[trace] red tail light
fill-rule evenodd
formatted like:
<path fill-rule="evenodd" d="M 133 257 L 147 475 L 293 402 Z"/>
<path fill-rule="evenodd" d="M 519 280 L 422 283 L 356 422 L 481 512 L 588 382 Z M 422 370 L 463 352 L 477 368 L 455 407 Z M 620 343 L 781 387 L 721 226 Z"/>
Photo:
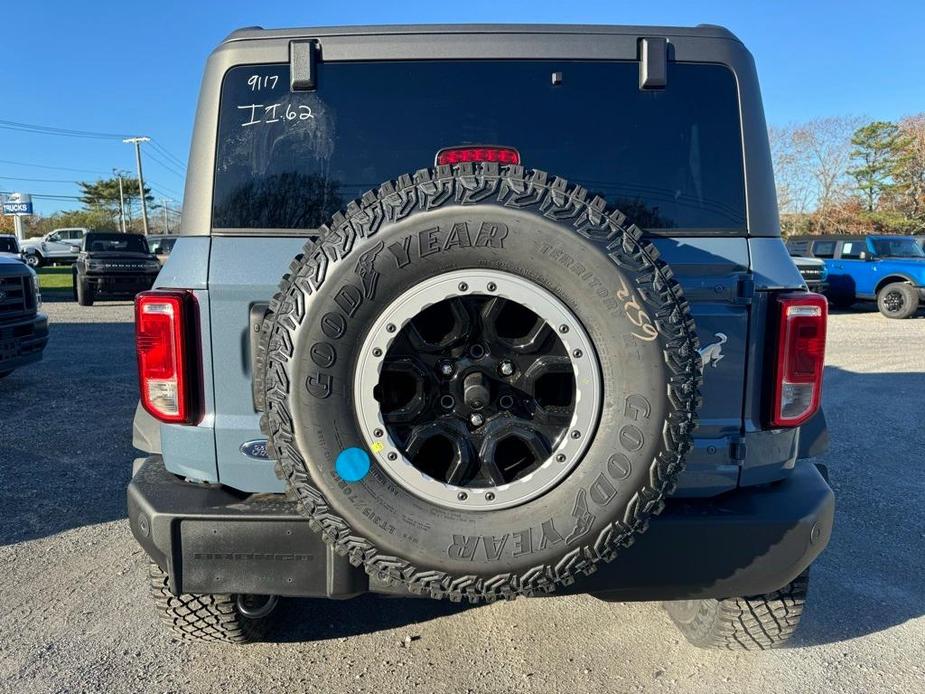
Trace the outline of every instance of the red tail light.
<path fill-rule="evenodd" d="M 778 296 L 779 319 L 778 350 L 775 378 L 775 394 L 772 407 L 771 422 L 772 426 L 789 427 L 798 426 L 812 417 L 820 405 L 823 374 L 827 315 L 827 301 L 823 296 L 811 293 L 796 293 Z"/>
<path fill-rule="evenodd" d="M 136 348 L 139 370 L 140 397 L 143 407 L 156 418 L 164 422 L 191 424 L 198 418 L 197 387 L 194 347 L 195 336 L 195 300 L 191 292 L 182 290 L 154 290 L 138 294 L 135 300 Z"/>
<path fill-rule="evenodd" d="M 439 151 L 436 156 L 436 165 L 449 165 L 468 162 L 496 162 L 501 164 L 514 165 L 520 164 L 520 156 L 517 150 L 510 147 L 488 146 L 460 146 L 445 148 Z"/>

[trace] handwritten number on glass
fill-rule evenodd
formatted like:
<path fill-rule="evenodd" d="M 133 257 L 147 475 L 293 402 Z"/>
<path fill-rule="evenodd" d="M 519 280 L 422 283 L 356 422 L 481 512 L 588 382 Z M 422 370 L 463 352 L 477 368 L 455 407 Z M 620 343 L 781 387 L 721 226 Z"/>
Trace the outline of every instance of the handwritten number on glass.
<path fill-rule="evenodd" d="M 282 121 L 292 123 L 314 119 L 314 113 L 309 105 L 299 105 L 276 103 L 271 105 L 258 104 L 238 105 L 237 109 L 249 112 L 249 117 L 247 121 L 242 123 L 242 127 L 250 126 L 265 123 L 274 123 Z"/>
<path fill-rule="evenodd" d="M 277 75 L 266 75 L 262 76 L 256 74 L 249 77 L 247 81 L 248 86 L 250 86 L 252 92 L 267 89 L 271 90 L 275 89 L 278 82 L 279 76 Z"/>

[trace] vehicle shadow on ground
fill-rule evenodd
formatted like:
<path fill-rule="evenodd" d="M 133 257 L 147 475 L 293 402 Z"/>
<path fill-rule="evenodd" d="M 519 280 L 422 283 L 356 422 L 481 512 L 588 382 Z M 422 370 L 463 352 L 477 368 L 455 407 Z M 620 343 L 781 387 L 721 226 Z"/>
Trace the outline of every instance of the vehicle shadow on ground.
<path fill-rule="evenodd" d="M 859 302 L 847 308 L 835 308 L 830 303 L 828 311 L 830 315 L 872 314 L 880 314 L 875 302 Z M 913 320 L 925 318 L 925 307 L 921 307 L 918 312 L 906 320 Z M 892 320 L 885 317 L 882 318 L 885 320 Z"/>
<path fill-rule="evenodd" d="M 321 599 L 287 599 L 280 602 L 276 623 L 267 638 L 271 642 L 307 642 L 346 637 L 395 629 L 462 613 L 478 606 L 421 598 L 396 598 L 369 594 L 345 601 Z M 414 639 L 417 635 L 412 628 L 407 635 Z M 403 633 L 397 640 L 405 638 Z"/>
<path fill-rule="evenodd" d="M 921 415 L 925 408 L 925 373 L 857 373 L 827 366 L 825 378 L 825 409 L 829 427 L 830 449 L 816 461 L 827 465 L 836 500 L 835 522 L 831 542 L 812 568 L 806 612 L 792 645 L 805 646 L 837 642 L 885 630 L 925 615 L 925 530 L 920 518 L 925 504 L 925 486 L 920 479 L 925 445 Z"/>
<path fill-rule="evenodd" d="M 41 538 L 78 527 L 120 519 L 126 516 L 125 490 L 130 478 L 132 459 L 140 454 L 131 446 L 132 419 L 138 398 L 132 323 L 68 323 L 51 321 L 49 343 L 41 362 L 21 368 L 0 382 L 0 546 Z"/>

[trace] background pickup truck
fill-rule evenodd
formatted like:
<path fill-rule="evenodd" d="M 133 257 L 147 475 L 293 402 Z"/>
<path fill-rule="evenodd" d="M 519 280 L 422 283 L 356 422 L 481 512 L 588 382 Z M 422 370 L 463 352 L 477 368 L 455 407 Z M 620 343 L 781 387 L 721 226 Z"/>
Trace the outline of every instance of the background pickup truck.
<path fill-rule="evenodd" d="M 7 376 L 15 369 L 30 363 L 40 360 L 48 339 L 47 317 L 38 312 L 41 302 L 36 275 L 33 271 L 17 259 L 0 256 L 0 378 Z"/>
<path fill-rule="evenodd" d="M 71 263 L 76 260 L 81 242 L 89 230 L 85 228 L 60 228 L 53 231 L 40 238 L 27 239 L 21 244 L 23 257 L 26 263 L 34 268 L 49 264 L 60 263 Z"/>

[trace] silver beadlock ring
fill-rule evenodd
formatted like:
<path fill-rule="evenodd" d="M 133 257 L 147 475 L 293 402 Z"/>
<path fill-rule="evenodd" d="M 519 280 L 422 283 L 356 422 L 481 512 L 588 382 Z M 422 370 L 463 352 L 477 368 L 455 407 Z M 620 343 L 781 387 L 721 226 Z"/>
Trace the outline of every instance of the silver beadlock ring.
<path fill-rule="evenodd" d="M 501 271 L 472 269 L 446 273 L 426 279 L 391 302 L 373 324 L 361 348 L 354 380 L 354 401 L 360 429 L 366 445 L 382 468 L 395 482 L 414 495 L 429 502 L 456 510 L 494 510 L 523 504 L 545 493 L 566 477 L 579 462 L 593 439 L 600 413 L 602 393 L 602 380 L 596 352 L 587 333 L 572 311 L 548 290 L 525 278 Z M 428 307 L 450 298 L 474 295 L 499 297 L 516 302 L 529 309 L 553 328 L 568 356 L 575 380 L 575 402 L 573 415 L 564 435 L 542 464 L 524 477 L 500 486 L 470 487 L 455 486 L 433 478 L 416 468 L 389 434 L 374 389 L 380 381 L 380 373 L 391 344 L 407 323 Z M 379 429 L 386 433 L 376 437 Z"/>

